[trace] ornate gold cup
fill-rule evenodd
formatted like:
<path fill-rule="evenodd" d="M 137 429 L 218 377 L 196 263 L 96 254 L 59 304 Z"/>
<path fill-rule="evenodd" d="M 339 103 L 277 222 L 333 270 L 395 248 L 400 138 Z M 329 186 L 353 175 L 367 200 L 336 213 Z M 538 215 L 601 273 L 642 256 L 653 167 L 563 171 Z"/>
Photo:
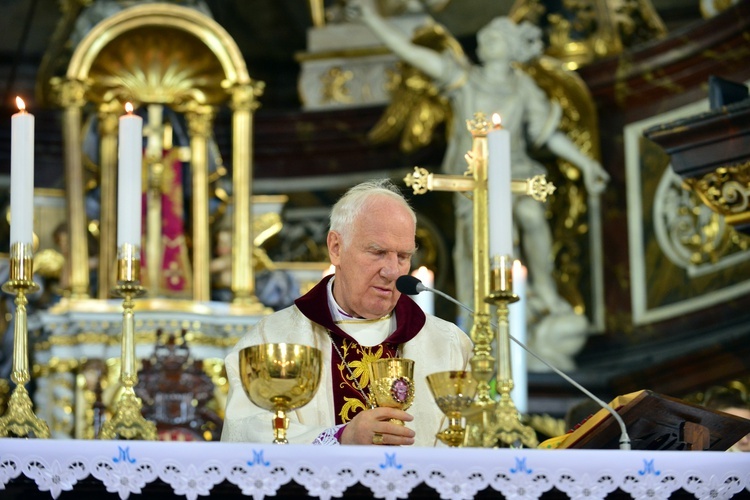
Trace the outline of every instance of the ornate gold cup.
<path fill-rule="evenodd" d="M 449 424 L 447 428 L 437 433 L 436 436 L 444 443 L 452 447 L 462 446 L 465 430 L 461 423 L 462 414 L 471 407 L 477 388 L 477 381 L 468 371 L 444 371 L 431 374 L 426 377 L 428 385 L 439 408 L 449 418 Z"/>
<path fill-rule="evenodd" d="M 385 358 L 370 363 L 370 386 L 371 394 L 376 405 L 382 407 L 390 407 L 405 410 L 411 406 L 414 396 L 414 387 L 413 378 L 414 360 L 402 358 Z M 395 419 L 389 421 L 400 425 L 404 425 L 403 421 Z"/>
<path fill-rule="evenodd" d="M 242 349 L 239 354 L 240 375 L 245 393 L 255 405 L 275 413 L 273 420 L 274 444 L 288 444 L 286 433 L 289 423 L 286 412 L 299 408 L 309 403 L 317 391 L 321 376 L 321 364 L 322 354 L 320 350 L 310 346 L 284 343 L 255 345 Z"/>

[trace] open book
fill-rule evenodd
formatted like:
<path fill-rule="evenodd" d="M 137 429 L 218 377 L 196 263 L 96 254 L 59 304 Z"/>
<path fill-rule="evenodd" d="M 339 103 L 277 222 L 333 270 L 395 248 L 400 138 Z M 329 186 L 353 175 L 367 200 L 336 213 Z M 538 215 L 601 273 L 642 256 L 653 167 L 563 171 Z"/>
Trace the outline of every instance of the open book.
<path fill-rule="evenodd" d="M 616 397 L 610 404 L 620 415 L 625 423 L 633 450 L 700 450 L 725 451 L 750 432 L 750 420 L 645 390 Z M 617 422 L 607 410 L 601 409 L 568 436 L 557 448 L 606 449 L 618 449 L 621 431 Z"/>

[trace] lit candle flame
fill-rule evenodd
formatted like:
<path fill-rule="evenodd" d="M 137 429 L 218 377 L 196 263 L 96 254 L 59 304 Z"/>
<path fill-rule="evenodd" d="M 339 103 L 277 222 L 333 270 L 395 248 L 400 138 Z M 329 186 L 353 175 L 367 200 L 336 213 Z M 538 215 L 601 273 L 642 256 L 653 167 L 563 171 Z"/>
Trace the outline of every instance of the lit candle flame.
<path fill-rule="evenodd" d="M 25 112 L 25 104 L 23 100 L 18 96 L 16 98 L 16 103 L 19 110 L 19 111 L 24 112 Z"/>
<path fill-rule="evenodd" d="M 126 113 L 131 114 L 133 113 L 134 109 L 132 103 L 128 102 L 125 105 L 125 109 Z"/>
<path fill-rule="evenodd" d="M 501 118 L 499 114 L 497 113 L 493 113 L 492 118 L 493 127 L 496 128 L 500 128 L 502 127 L 501 122 Z"/>

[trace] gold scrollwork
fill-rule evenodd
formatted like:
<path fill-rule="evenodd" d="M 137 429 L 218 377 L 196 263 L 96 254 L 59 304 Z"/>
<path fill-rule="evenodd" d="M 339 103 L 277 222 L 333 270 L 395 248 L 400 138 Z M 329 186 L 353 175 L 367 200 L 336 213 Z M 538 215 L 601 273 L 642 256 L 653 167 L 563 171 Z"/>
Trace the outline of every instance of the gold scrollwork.
<path fill-rule="evenodd" d="M 702 202 L 718 214 L 726 216 L 736 216 L 748 211 L 750 204 L 750 161 L 740 164 L 721 167 L 699 178 L 686 179 L 685 184 L 698 195 Z"/>
<path fill-rule="evenodd" d="M 351 81 L 354 77 L 354 73 L 350 70 L 345 70 L 339 67 L 333 67 L 328 70 L 325 75 L 321 78 L 323 83 L 322 92 L 322 102 L 332 102 L 348 104 L 353 102 L 353 98 L 351 97 L 347 83 Z"/>

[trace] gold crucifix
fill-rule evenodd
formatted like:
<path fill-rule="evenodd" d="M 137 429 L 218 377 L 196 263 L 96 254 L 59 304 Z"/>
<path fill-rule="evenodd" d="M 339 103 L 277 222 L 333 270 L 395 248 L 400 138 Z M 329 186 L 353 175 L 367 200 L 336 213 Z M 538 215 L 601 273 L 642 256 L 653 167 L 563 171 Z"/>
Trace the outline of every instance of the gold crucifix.
<path fill-rule="evenodd" d="M 525 446 L 534 448 L 538 443 L 533 429 L 522 424 L 517 410 L 510 397 L 512 388 L 508 304 L 519 299 L 513 294 L 509 276 L 504 267 L 490 268 L 489 247 L 488 187 L 487 182 L 488 152 L 487 136 L 491 126 L 483 113 L 475 113 L 473 120 L 467 120 L 467 127 L 473 137 L 472 150 L 465 155 L 469 168 L 463 176 L 433 174 L 423 168 L 415 167 L 413 172 L 404 178 L 405 184 L 413 189 L 414 194 L 423 194 L 429 191 L 446 191 L 470 193 L 473 200 L 473 225 L 474 231 L 473 254 L 474 303 L 475 313 L 470 335 L 475 344 L 471 361 L 472 375 L 478 382 L 476 395 L 466 418 L 467 422 L 463 445 L 471 447 Z M 511 193 L 528 195 L 543 203 L 555 188 L 542 174 L 526 180 L 511 180 Z M 490 303 L 496 303 L 498 308 L 498 327 L 496 336 L 498 356 L 496 367 L 491 349 L 493 335 L 490 319 Z M 490 394 L 490 384 L 495 374 L 500 401 L 495 401 Z M 494 276 L 491 290 L 491 272 Z"/>

